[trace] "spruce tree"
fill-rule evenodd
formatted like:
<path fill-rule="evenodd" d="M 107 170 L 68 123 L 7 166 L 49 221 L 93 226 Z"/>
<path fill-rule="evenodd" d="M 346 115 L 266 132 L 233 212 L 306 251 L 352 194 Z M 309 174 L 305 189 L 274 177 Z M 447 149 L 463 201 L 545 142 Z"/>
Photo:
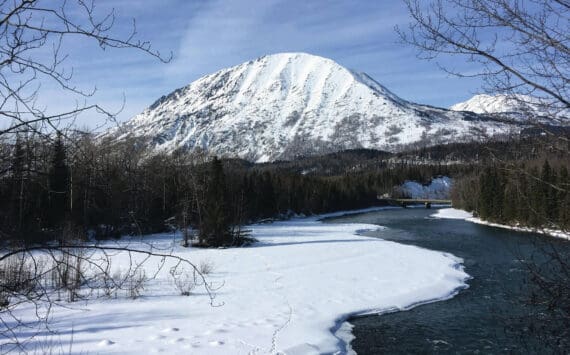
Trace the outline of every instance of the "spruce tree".
<path fill-rule="evenodd" d="M 480 176 L 479 181 L 480 190 L 478 208 L 479 206 L 478 213 L 479 217 L 485 220 L 489 218 L 493 215 L 493 188 L 492 184 L 494 183 L 492 176 L 491 168 L 487 167 Z"/>
<path fill-rule="evenodd" d="M 16 139 L 11 165 L 11 176 L 12 180 L 11 187 L 11 193 L 12 197 L 11 202 L 11 223 L 13 228 L 18 232 L 22 231 L 24 215 L 25 191 L 24 171 L 25 165 L 25 151 L 19 134 Z"/>
<path fill-rule="evenodd" d="M 560 168 L 559 179 L 559 185 L 561 189 L 558 194 L 559 208 L 558 210 L 559 214 L 559 220 L 558 218 L 560 228 L 567 230 L 570 226 L 570 177 L 567 167 L 563 166 Z"/>
<path fill-rule="evenodd" d="M 541 182 L 536 179 L 531 179 L 529 185 L 529 204 L 528 204 L 530 211 L 528 222 L 531 227 L 540 227 L 544 222 L 544 210 L 542 206 L 544 206 L 544 196 Z M 540 173 L 536 167 L 531 167 L 529 171 L 529 176 L 533 177 L 537 177 Z"/>
<path fill-rule="evenodd" d="M 50 208 L 48 214 L 49 218 L 48 222 L 51 227 L 61 227 L 64 221 L 69 208 L 68 200 L 70 179 L 70 171 L 66 161 L 66 150 L 61 135 L 59 133 L 53 146 L 53 152 L 51 166 L 49 173 L 49 204 Z"/>
<path fill-rule="evenodd" d="M 516 188 L 516 182 L 514 181 L 514 177 L 508 176 L 505 183 L 503 203 L 503 221 L 506 223 L 512 223 L 517 222 L 518 218 L 517 212 L 518 212 L 517 204 L 518 202 L 518 192 Z"/>
<path fill-rule="evenodd" d="M 222 162 L 215 156 L 211 163 L 207 180 L 205 200 L 203 206 L 203 213 L 202 222 L 200 226 L 200 240 L 209 246 L 217 247 L 222 246 L 228 246 L 232 244 L 232 238 L 229 214 L 227 203 L 227 190 Z"/>
<path fill-rule="evenodd" d="M 500 223 L 504 223 L 504 208 L 505 202 L 504 198 L 505 190 L 505 179 L 503 171 L 500 167 L 494 167 L 492 176 L 493 198 L 493 206 L 492 219 Z"/>
<path fill-rule="evenodd" d="M 542 185 L 542 195 L 543 193 L 542 203 L 540 207 L 542 209 L 544 219 L 543 224 L 547 222 L 556 222 L 558 218 L 557 203 L 558 205 L 558 198 L 556 189 L 552 187 L 556 185 L 556 175 L 550 165 L 548 160 L 545 160 L 542 169 L 540 178 Z"/>
<path fill-rule="evenodd" d="M 519 222 L 527 225 L 529 220 L 529 207 L 531 202 L 530 197 L 531 196 L 529 179 L 526 174 L 519 174 L 514 178 L 518 180 L 517 181 L 519 188 L 517 192 L 517 197 L 515 201 L 515 205 L 517 206 L 517 214 Z M 520 168 L 521 171 L 526 171 L 528 170 L 523 163 Z"/>

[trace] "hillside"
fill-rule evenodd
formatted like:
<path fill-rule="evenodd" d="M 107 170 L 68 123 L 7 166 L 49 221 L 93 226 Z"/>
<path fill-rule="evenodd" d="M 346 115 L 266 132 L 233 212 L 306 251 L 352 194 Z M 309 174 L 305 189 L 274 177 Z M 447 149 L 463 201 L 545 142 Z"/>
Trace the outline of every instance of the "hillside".
<path fill-rule="evenodd" d="M 457 112 L 409 102 L 400 98 L 365 74 L 347 69 L 329 59 L 302 53 L 283 53 L 263 57 L 204 77 L 159 99 L 143 112 L 124 124 L 109 131 L 103 135 L 114 140 L 139 138 L 155 152 L 172 152 L 178 150 L 202 150 L 228 158 L 240 158 L 255 162 L 266 162 L 360 148 L 394 151 L 413 143 L 428 145 L 477 139 L 491 135 L 519 130 L 520 129 L 471 112 Z"/>

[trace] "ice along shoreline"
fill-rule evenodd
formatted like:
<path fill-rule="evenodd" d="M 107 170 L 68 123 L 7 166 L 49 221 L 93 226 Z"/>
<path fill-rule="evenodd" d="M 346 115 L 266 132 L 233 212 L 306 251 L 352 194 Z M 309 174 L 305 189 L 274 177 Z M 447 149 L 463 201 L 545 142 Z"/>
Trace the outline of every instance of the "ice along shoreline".
<path fill-rule="evenodd" d="M 149 352 L 215 354 L 277 353 L 302 354 L 343 353 L 349 344 L 337 334 L 344 321 L 351 316 L 405 309 L 421 304 L 449 298 L 465 287 L 469 276 L 463 269 L 462 260 L 449 254 L 360 235 L 363 230 L 375 230 L 383 228 L 376 225 L 351 223 L 322 223 L 319 219 L 347 214 L 371 212 L 379 208 L 338 213 L 249 226 L 259 243 L 247 248 L 209 250 L 184 248 L 179 245 L 180 236 L 158 235 L 145 238 L 139 248 L 148 247 L 149 240 L 154 240 L 155 247 L 171 248 L 175 254 L 196 261 L 209 260 L 216 268 L 210 276 L 214 281 L 225 282 L 216 300 L 222 307 L 210 307 L 208 298 L 198 292 L 191 297 L 177 296 L 175 288 L 169 282 L 168 267 L 147 285 L 144 296 L 134 301 L 129 299 L 95 300 L 77 305 L 77 309 L 56 309 L 50 325 L 63 339 L 73 329 L 73 352 L 122 353 L 136 354 Z M 53 334 L 36 336 L 28 349 L 33 352 L 33 345 L 45 343 Z M 119 268 L 128 261 L 126 255 L 116 254 L 112 266 Z M 129 239 L 131 248 L 136 241 Z M 25 317 L 34 318 L 30 311 Z"/>
<path fill-rule="evenodd" d="M 562 239 L 570 240 L 570 233 L 560 230 L 545 228 L 541 229 L 526 227 L 505 225 L 486 221 L 476 217 L 474 217 L 472 213 L 462 210 L 451 208 L 439 209 L 435 214 L 430 217 L 449 219 L 461 219 L 470 222 L 487 226 L 511 230 L 519 232 L 531 233 L 535 233 Z"/>
<path fill-rule="evenodd" d="M 355 338 L 352 332 L 353 326 L 350 322 L 351 319 L 373 315 L 380 315 L 403 311 L 407 311 L 422 305 L 449 300 L 457 295 L 463 290 L 467 289 L 469 286 L 466 282 L 473 277 L 468 275 L 463 284 L 458 286 L 448 294 L 437 298 L 417 302 L 404 307 L 394 307 L 383 309 L 370 309 L 358 311 L 346 314 L 337 319 L 336 325 L 330 330 L 339 340 L 339 354 L 353 355 L 357 354 L 352 348 L 351 343 Z M 317 220 L 319 221 L 341 217 L 389 210 L 402 209 L 401 207 L 393 206 L 384 206 L 382 207 L 374 207 L 366 209 L 337 212 L 318 216 Z M 463 271 L 464 269 L 461 258 L 458 258 L 448 253 L 444 253 L 455 258 L 459 261 L 456 267 Z M 424 208 L 424 205 L 412 205 L 407 208 Z M 445 208 L 450 205 L 435 205 L 434 207 L 441 207 Z M 378 225 L 379 229 L 385 228 Z"/>

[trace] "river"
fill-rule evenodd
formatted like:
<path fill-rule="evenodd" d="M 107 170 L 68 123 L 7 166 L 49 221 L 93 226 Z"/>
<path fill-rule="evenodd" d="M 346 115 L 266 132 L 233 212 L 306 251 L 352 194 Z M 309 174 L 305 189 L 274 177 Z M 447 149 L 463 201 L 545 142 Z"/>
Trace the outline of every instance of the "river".
<path fill-rule="evenodd" d="M 522 233 L 475 224 L 461 220 L 430 218 L 436 210 L 417 209 L 389 210 L 349 216 L 328 220 L 328 222 L 352 222 L 377 224 L 388 228 L 366 234 L 388 240 L 451 253 L 464 259 L 465 270 L 474 278 L 468 281 L 469 287 L 450 300 L 419 306 L 407 311 L 354 318 L 350 320 L 355 338 L 350 345 L 358 354 L 435 353 L 469 354 L 478 353 L 541 353 L 570 352 L 568 347 L 548 348 L 552 341 L 544 339 L 557 324 L 548 320 L 549 315 L 541 313 L 541 309 L 529 303 L 528 270 L 523 260 L 546 260 L 544 251 L 554 247 L 570 261 L 570 242 L 531 233 Z M 542 314 L 546 320 L 537 321 L 536 314 Z M 529 329 L 531 323 L 535 328 Z M 529 322 L 527 316 L 534 321 Z"/>

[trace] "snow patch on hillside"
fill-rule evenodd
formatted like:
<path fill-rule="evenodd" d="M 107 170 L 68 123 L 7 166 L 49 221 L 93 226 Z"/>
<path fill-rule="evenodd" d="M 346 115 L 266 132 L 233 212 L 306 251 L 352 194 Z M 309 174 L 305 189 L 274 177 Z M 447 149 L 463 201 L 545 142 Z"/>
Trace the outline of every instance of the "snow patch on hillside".
<path fill-rule="evenodd" d="M 479 114 L 501 115 L 521 121 L 534 120 L 547 124 L 559 124 L 562 122 L 567 121 L 570 116 L 570 111 L 565 107 L 557 107 L 556 102 L 552 102 L 545 99 L 526 95 L 510 95 L 500 94 L 494 95 L 482 94 L 478 94 L 466 101 L 458 103 L 448 109 L 455 111 L 467 111 Z M 550 120 L 555 116 L 558 120 Z"/>
<path fill-rule="evenodd" d="M 453 181 L 450 177 L 440 177 L 432 180 L 429 185 L 423 185 L 414 181 L 407 181 L 401 186 L 400 191 L 404 196 L 415 199 L 450 199 L 450 193 Z"/>

